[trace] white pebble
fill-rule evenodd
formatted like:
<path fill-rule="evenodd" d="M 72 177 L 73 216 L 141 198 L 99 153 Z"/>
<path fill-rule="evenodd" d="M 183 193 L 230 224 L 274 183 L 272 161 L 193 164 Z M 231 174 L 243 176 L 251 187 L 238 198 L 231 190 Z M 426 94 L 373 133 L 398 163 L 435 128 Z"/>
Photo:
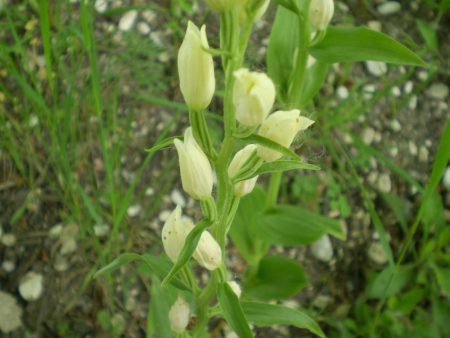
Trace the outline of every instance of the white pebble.
<path fill-rule="evenodd" d="M 150 187 L 151 188 L 147 188 L 145 192 L 146 197 L 147 196 L 151 196 L 154 195 L 154 189 Z"/>
<path fill-rule="evenodd" d="M 59 272 L 63 272 L 68 270 L 69 266 L 67 259 L 65 257 L 61 255 L 57 255 L 55 259 L 55 261 L 53 265 L 54 269 Z"/>
<path fill-rule="evenodd" d="M 372 98 L 373 96 L 373 94 L 376 90 L 376 86 L 373 84 L 366 84 L 368 85 L 364 85 L 362 91 L 363 89 L 363 94 L 365 99 L 368 100 Z"/>
<path fill-rule="evenodd" d="M 409 147 L 409 151 L 412 156 L 416 156 L 418 153 L 418 149 L 416 144 L 411 141 L 410 140 L 408 145 Z"/>
<path fill-rule="evenodd" d="M 77 249 L 77 243 L 75 238 L 73 237 L 65 237 L 63 240 L 60 250 L 60 254 L 64 255 L 68 255 L 74 253 Z"/>
<path fill-rule="evenodd" d="M 377 61 L 366 61 L 365 64 L 368 71 L 371 75 L 379 77 L 387 73 L 387 67 L 386 63 Z"/>
<path fill-rule="evenodd" d="M 158 217 L 160 221 L 165 222 L 169 217 L 171 213 L 172 212 L 168 210 L 164 210 L 159 213 Z"/>
<path fill-rule="evenodd" d="M 449 92 L 449 90 L 448 86 L 443 83 L 434 83 L 427 91 L 428 96 L 435 99 L 440 99 L 440 100 L 444 99 L 448 96 Z"/>
<path fill-rule="evenodd" d="M 368 251 L 368 255 L 371 260 L 377 264 L 382 265 L 386 264 L 387 262 L 387 257 L 385 253 L 384 249 L 381 243 L 379 242 L 374 242 L 369 246 Z"/>
<path fill-rule="evenodd" d="M 450 166 L 448 167 L 447 167 L 444 173 L 443 178 L 443 179 L 442 183 L 444 188 L 448 191 L 450 191 Z"/>
<path fill-rule="evenodd" d="M 100 223 L 102 224 L 98 224 L 94 225 L 94 232 L 97 237 L 105 237 L 109 232 L 109 226 L 106 224 Z"/>
<path fill-rule="evenodd" d="M 31 115 L 29 120 L 29 124 L 28 122 L 30 128 L 32 128 L 38 125 L 39 124 L 39 120 L 38 116 L 34 115 Z"/>
<path fill-rule="evenodd" d="M 16 299 L 11 295 L 0 290 L 0 331 L 6 334 L 15 330 L 22 326 L 22 322 L 21 318 L 22 314 L 22 309 L 17 303 Z"/>
<path fill-rule="evenodd" d="M 407 81 L 404 86 L 404 93 L 408 95 L 412 93 L 413 87 L 413 82 L 411 81 Z"/>
<path fill-rule="evenodd" d="M 16 238 L 14 234 L 10 233 L 5 233 L 1 238 L 1 240 L 2 244 L 8 247 L 9 247 L 13 246 L 16 242 Z"/>
<path fill-rule="evenodd" d="M 95 10 L 100 13 L 101 13 L 105 12 L 108 6 L 108 4 L 106 0 L 96 0 L 95 3 Z"/>
<path fill-rule="evenodd" d="M 395 157 L 397 156 L 399 151 L 397 147 L 393 146 L 395 147 L 392 147 L 389 151 L 389 153 L 391 157 Z"/>
<path fill-rule="evenodd" d="M 151 23 L 154 19 L 156 16 L 155 12 L 154 12 L 150 10 L 147 10 L 142 12 L 142 16 L 147 22 Z"/>
<path fill-rule="evenodd" d="M 380 32 L 382 29 L 382 25 L 380 21 L 372 20 L 367 23 L 367 26 L 373 30 Z"/>
<path fill-rule="evenodd" d="M 135 10 L 131 10 L 131 11 L 126 12 L 121 18 L 119 22 L 119 30 L 124 31 L 129 31 L 132 27 L 133 26 L 138 14 L 139 13 Z"/>
<path fill-rule="evenodd" d="M 369 127 L 365 128 L 362 135 L 362 139 L 364 143 L 368 145 L 372 144 L 373 141 L 375 136 L 375 131 L 373 128 Z"/>
<path fill-rule="evenodd" d="M 15 263 L 13 261 L 5 260 L 2 264 L 2 269 L 8 273 L 9 273 L 15 270 Z"/>
<path fill-rule="evenodd" d="M 392 185 L 391 180 L 389 175 L 385 173 L 384 173 L 380 175 L 378 179 L 378 188 L 381 192 L 388 193 L 391 191 Z"/>
<path fill-rule="evenodd" d="M 425 146 L 421 146 L 419 150 L 419 161 L 422 162 L 428 162 L 429 158 L 429 153 L 428 149 Z"/>
<path fill-rule="evenodd" d="M 325 234 L 318 240 L 311 245 L 311 251 L 313 256 L 317 259 L 321 261 L 326 262 L 330 261 L 333 257 L 333 249 L 331 241 L 328 235 L 326 234 Z"/>
<path fill-rule="evenodd" d="M 131 206 L 127 209 L 127 215 L 130 217 L 134 217 L 140 214 L 141 210 L 142 209 L 140 205 L 136 204 Z"/>
<path fill-rule="evenodd" d="M 414 110 L 416 109 L 418 101 L 418 97 L 416 95 L 412 95 L 410 99 L 408 105 L 409 109 Z"/>
<path fill-rule="evenodd" d="M 394 86 L 393 88 L 392 86 L 391 93 L 392 95 L 396 97 L 402 96 L 401 95 L 401 91 L 399 87 L 398 86 Z"/>
<path fill-rule="evenodd" d="M 20 283 L 19 288 L 19 292 L 23 299 L 30 301 L 34 301 L 40 298 L 42 294 L 43 290 L 43 275 L 30 271 L 23 277 Z"/>
<path fill-rule="evenodd" d="M 184 197 L 180 191 L 176 189 L 172 191 L 170 196 L 172 201 L 172 202 L 178 206 L 185 207 L 186 205 L 186 201 Z"/>
<path fill-rule="evenodd" d="M 57 224 L 50 229 L 49 233 L 49 237 L 55 238 L 60 236 L 62 233 L 63 229 L 63 225 L 61 224 Z"/>
<path fill-rule="evenodd" d="M 142 35 L 146 35 L 150 33 L 150 27 L 147 23 L 143 22 L 139 22 L 137 25 L 137 28 L 138 32 L 142 34 Z"/>
<path fill-rule="evenodd" d="M 347 87 L 343 86 L 339 86 L 337 89 L 337 94 L 339 98 L 343 100 L 348 98 L 349 94 Z"/>
<path fill-rule="evenodd" d="M 400 11 L 401 9 L 401 4 L 397 2 L 393 1 L 388 1 L 384 3 L 380 5 L 379 5 L 377 9 L 380 14 L 385 16 L 394 14 Z"/>
<path fill-rule="evenodd" d="M 400 131 L 402 128 L 401 124 L 400 123 L 397 119 L 393 119 L 390 124 L 391 129 L 396 132 Z"/>

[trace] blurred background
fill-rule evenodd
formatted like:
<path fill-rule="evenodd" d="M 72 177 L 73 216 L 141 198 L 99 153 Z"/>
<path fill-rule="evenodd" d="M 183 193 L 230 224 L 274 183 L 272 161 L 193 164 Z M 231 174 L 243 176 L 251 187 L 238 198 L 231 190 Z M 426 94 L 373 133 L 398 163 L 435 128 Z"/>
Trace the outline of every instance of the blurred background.
<path fill-rule="evenodd" d="M 175 150 L 171 148 L 155 153 L 144 151 L 166 136 L 180 135 L 189 120 L 178 86 L 176 56 L 188 19 L 199 25 L 206 22 L 210 46 L 219 47 L 219 19 L 201 0 L 99 0 L 82 3 L 76 0 L 0 0 L 0 337 L 145 337 L 152 314 L 148 305 L 153 286 L 146 266 L 128 264 L 107 278 L 92 280 L 93 273 L 124 251 L 155 254 L 161 252 L 160 232 L 165 219 L 177 203 L 192 217 L 198 216 L 198 206 L 181 189 Z M 326 236 L 310 246 L 271 248 L 273 252 L 284 253 L 301 263 L 308 277 L 298 294 L 281 302 L 308 311 L 330 337 L 450 337 L 450 168 L 448 164 L 450 141 L 443 133 L 449 117 L 450 51 L 450 0 L 418 0 L 408 1 L 335 0 L 334 25 L 366 25 L 395 38 L 423 57 L 429 68 L 395 66 L 377 62 L 334 65 L 320 93 L 306 114 L 318 121 L 303 140 L 294 145 L 308 161 L 323 168 L 318 172 L 295 172 L 284 176 L 281 200 L 306 207 L 341 222 L 348 236 L 345 242 Z M 264 71 L 268 39 L 276 8 L 274 1 L 263 19 L 255 25 L 245 64 L 250 68 Z M 218 91 L 207 120 L 220 141 L 220 100 L 223 77 L 217 64 Z M 289 326 L 255 330 L 257 337 L 309 337 L 309 333 Z M 239 280 L 246 264 L 238 250 L 230 243 L 229 266 Z M 212 337 L 231 337 L 230 331 L 221 320 L 211 321 Z"/>

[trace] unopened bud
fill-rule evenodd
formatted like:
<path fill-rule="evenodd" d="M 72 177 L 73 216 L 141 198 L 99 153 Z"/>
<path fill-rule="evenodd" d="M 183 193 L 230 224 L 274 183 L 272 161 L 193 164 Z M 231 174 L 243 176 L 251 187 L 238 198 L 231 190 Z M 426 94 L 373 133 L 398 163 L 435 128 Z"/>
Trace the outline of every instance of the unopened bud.
<path fill-rule="evenodd" d="M 309 19 L 311 26 L 315 29 L 323 30 L 327 27 L 331 20 L 334 13 L 334 0 L 312 0 L 310 4 L 309 13 Z"/>
<path fill-rule="evenodd" d="M 190 308 L 188 303 L 183 298 L 179 296 L 176 301 L 171 307 L 169 312 L 169 316 L 170 326 L 173 331 L 177 333 L 181 333 L 185 331 L 189 323 L 190 317 Z"/>
<path fill-rule="evenodd" d="M 300 111 L 296 109 L 289 111 L 278 111 L 272 114 L 265 120 L 261 126 L 258 134 L 279 144 L 285 147 L 289 147 L 293 141 L 298 132 L 306 129 L 315 122 L 301 115 L 300 116 Z M 258 146 L 257 152 L 258 156 L 268 162 L 269 162 L 279 159 L 283 155 L 279 152 L 263 146 Z"/>
<path fill-rule="evenodd" d="M 199 200 L 204 200 L 211 196 L 213 183 L 212 169 L 209 161 L 207 157 L 203 152 L 193 136 L 191 128 L 187 128 L 184 137 L 184 143 L 176 138 L 174 141 L 178 154 L 183 189 L 193 198 Z"/>
<path fill-rule="evenodd" d="M 236 295 L 239 299 L 242 293 L 240 285 L 235 281 L 229 281 L 227 282 L 230 287 Z"/>
<path fill-rule="evenodd" d="M 209 270 L 212 271 L 216 269 L 220 266 L 222 259 L 222 252 L 220 247 L 218 243 L 208 231 L 204 231 L 201 236 L 196 249 L 193 256 L 200 265 Z"/>
<path fill-rule="evenodd" d="M 272 108 L 275 98 L 275 87 L 271 79 L 266 74 L 257 72 L 251 72 L 247 69 L 242 68 L 234 72 L 235 82 L 233 89 L 233 101 L 235 106 L 236 118 L 242 125 L 249 127 L 255 127 L 262 123 Z"/>
<path fill-rule="evenodd" d="M 257 146 L 253 144 L 248 145 L 238 152 L 236 154 L 232 160 L 229 166 L 228 171 L 228 175 L 233 178 L 239 171 L 246 162 L 248 161 L 252 154 L 256 153 Z M 253 189 L 259 176 L 238 182 L 234 186 L 234 193 L 236 197 L 241 197 L 250 193 Z"/>
<path fill-rule="evenodd" d="M 206 34 L 206 29 L 204 25 L 200 29 L 189 21 L 185 36 L 178 53 L 178 68 L 180 83 L 180 88 L 187 106 L 194 111 L 200 111 L 205 109 L 210 103 L 214 94 L 215 86 L 214 65 L 212 55 L 203 49 L 209 48 Z"/>

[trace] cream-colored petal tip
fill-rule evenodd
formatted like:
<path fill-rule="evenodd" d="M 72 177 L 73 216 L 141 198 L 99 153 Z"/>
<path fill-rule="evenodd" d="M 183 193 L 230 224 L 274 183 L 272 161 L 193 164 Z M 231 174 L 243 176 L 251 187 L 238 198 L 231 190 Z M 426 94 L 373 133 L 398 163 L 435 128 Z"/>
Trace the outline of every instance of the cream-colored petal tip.
<path fill-rule="evenodd" d="M 304 130 L 311 126 L 311 125 L 315 123 L 315 121 L 303 116 L 300 116 L 300 123 L 299 121 L 300 129 L 303 130 Z"/>

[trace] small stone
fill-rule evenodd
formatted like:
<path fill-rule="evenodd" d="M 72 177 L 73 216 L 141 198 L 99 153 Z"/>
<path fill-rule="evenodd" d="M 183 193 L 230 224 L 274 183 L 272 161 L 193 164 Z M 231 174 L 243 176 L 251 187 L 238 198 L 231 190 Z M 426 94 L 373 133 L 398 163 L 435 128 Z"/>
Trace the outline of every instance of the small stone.
<path fill-rule="evenodd" d="M 101 224 L 103 223 L 94 225 L 94 232 L 97 237 L 105 237 L 109 232 L 109 226 L 106 224 Z"/>
<path fill-rule="evenodd" d="M 164 63 L 168 62 L 170 59 L 170 54 L 167 52 L 163 52 L 158 55 L 158 60 Z"/>
<path fill-rule="evenodd" d="M 394 147 L 396 146 L 392 147 L 389 151 L 389 153 L 391 157 L 395 157 L 397 156 L 399 151 L 398 147 Z"/>
<path fill-rule="evenodd" d="M 330 261 L 333 257 L 333 249 L 331 241 L 328 235 L 326 234 L 325 234 L 318 240 L 311 245 L 311 251 L 313 256 L 317 259 L 321 261 L 326 262 Z"/>
<path fill-rule="evenodd" d="M 391 191 L 392 185 L 390 177 L 388 174 L 383 173 L 383 174 L 380 175 L 378 179 L 378 188 L 381 192 L 388 193 Z"/>
<path fill-rule="evenodd" d="M 372 144 L 375 136 L 375 131 L 373 128 L 369 127 L 368 127 L 364 129 L 362 137 L 363 142 L 368 145 Z"/>
<path fill-rule="evenodd" d="M 424 81 L 426 81 L 428 78 L 428 72 L 424 71 L 419 71 L 417 75 L 419 80 Z"/>
<path fill-rule="evenodd" d="M 57 255 L 54 262 L 53 266 L 56 271 L 61 272 L 67 271 L 69 267 L 69 264 L 67 260 L 64 256 L 60 255 Z"/>
<path fill-rule="evenodd" d="M 386 16 L 391 15 L 397 13 L 401 10 L 401 4 L 397 2 L 393 1 L 388 1 L 383 3 L 377 7 L 377 11 L 382 15 Z"/>
<path fill-rule="evenodd" d="M 367 177 L 367 181 L 371 184 L 373 185 L 377 182 L 378 178 L 378 172 L 374 171 L 371 171 Z"/>
<path fill-rule="evenodd" d="M 186 201 L 184 197 L 180 191 L 176 189 L 174 190 L 173 190 L 170 196 L 173 203 L 184 208 L 186 205 Z"/>
<path fill-rule="evenodd" d="M 133 26 L 138 14 L 139 13 L 135 10 L 131 10 L 131 11 L 126 12 L 121 18 L 119 22 L 119 30 L 124 31 L 129 31 L 132 27 Z"/>
<path fill-rule="evenodd" d="M 22 322 L 21 318 L 22 314 L 22 308 L 18 305 L 16 300 L 13 296 L 6 292 L 0 291 L 0 331 L 6 334 L 15 330 L 22 326 Z"/>
<path fill-rule="evenodd" d="M 127 215 L 130 217 L 135 217 L 140 214 L 140 213 L 142 209 L 140 205 L 136 204 L 129 207 L 127 211 Z"/>
<path fill-rule="evenodd" d="M 380 21 L 372 20 L 368 22 L 367 25 L 370 29 L 380 32 L 382 29 L 382 25 Z"/>
<path fill-rule="evenodd" d="M 381 265 L 383 265 L 387 263 L 387 257 L 385 253 L 384 249 L 381 243 L 379 242 L 373 242 L 375 243 L 371 243 L 368 249 L 368 255 L 371 260 L 375 263 Z"/>
<path fill-rule="evenodd" d="M 416 156 L 418 153 L 418 149 L 416 144 L 411 141 L 409 141 L 408 145 L 410 154 L 413 156 Z"/>
<path fill-rule="evenodd" d="M 154 195 L 154 189 L 150 187 L 151 188 L 147 188 L 145 192 L 146 197 L 147 196 L 151 196 Z"/>
<path fill-rule="evenodd" d="M 337 89 L 337 95 L 340 99 L 344 100 L 348 98 L 349 94 L 347 87 L 343 86 L 339 86 Z"/>
<path fill-rule="evenodd" d="M 50 237 L 55 238 L 59 237 L 62 233 L 63 229 L 63 225 L 61 224 L 57 224 L 50 229 L 49 234 Z"/>
<path fill-rule="evenodd" d="M 376 90 L 376 86 L 373 84 L 366 84 L 368 85 L 364 85 L 362 89 L 363 91 L 363 95 L 366 100 L 368 100 L 372 98 L 373 96 L 373 94 Z"/>
<path fill-rule="evenodd" d="M 108 4 L 107 0 L 96 0 L 95 3 L 95 10 L 100 13 L 104 13 L 106 10 L 108 6 Z"/>
<path fill-rule="evenodd" d="M 392 86 L 391 93 L 392 95 L 396 97 L 400 97 L 401 95 L 401 91 L 399 87 L 398 86 L 394 86 L 393 88 Z"/>
<path fill-rule="evenodd" d="M 409 109 L 414 110 L 416 109 L 418 101 L 418 97 L 416 95 L 412 95 L 410 99 L 408 105 Z"/>
<path fill-rule="evenodd" d="M 171 213 L 169 210 L 164 210 L 159 213 L 158 217 L 160 221 L 165 222 L 169 217 Z"/>
<path fill-rule="evenodd" d="M 22 278 L 19 287 L 19 292 L 23 299 L 30 301 L 34 301 L 40 298 L 42 294 L 43 290 L 43 275 L 30 271 Z"/>
<path fill-rule="evenodd" d="M 312 305 L 317 308 L 320 309 L 324 309 L 330 305 L 333 301 L 333 299 L 331 296 L 320 294 L 313 300 Z"/>
<path fill-rule="evenodd" d="M 73 237 L 67 237 L 63 239 L 62 244 L 60 250 L 60 254 L 64 255 L 68 255 L 74 253 L 77 249 L 77 243 L 75 238 Z"/>
<path fill-rule="evenodd" d="M 442 183 L 444 188 L 448 191 L 450 191 L 450 167 L 447 167 L 444 173 Z"/>
<path fill-rule="evenodd" d="M 142 12 L 142 16 L 147 22 L 151 23 L 154 19 L 156 16 L 155 12 L 154 12 L 150 10 L 147 10 Z"/>
<path fill-rule="evenodd" d="M 1 238 L 1 240 L 2 244 L 8 247 L 9 247 L 13 246 L 16 242 L 16 238 L 14 234 L 10 233 L 5 233 Z"/>
<path fill-rule="evenodd" d="M 10 273 L 14 271 L 16 266 L 15 267 L 15 263 L 13 261 L 5 260 L 2 264 L 2 268 L 5 272 Z"/>
<path fill-rule="evenodd" d="M 30 128 L 32 128 L 38 125 L 39 124 L 39 120 L 38 116 L 34 115 L 31 115 L 29 119 L 29 120 L 28 124 Z"/>
<path fill-rule="evenodd" d="M 397 132 L 401 130 L 402 128 L 401 124 L 400 123 L 397 119 L 393 119 L 390 123 L 390 126 L 393 131 Z"/>
<path fill-rule="evenodd" d="M 449 94 L 449 90 L 448 86 L 443 83 L 434 83 L 427 91 L 428 96 L 432 98 L 441 100 L 445 99 L 448 95 Z"/>
<path fill-rule="evenodd" d="M 429 158 L 429 153 L 428 149 L 425 146 L 421 146 L 419 150 L 419 161 L 422 162 L 428 162 Z"/>
<path fill-rule="evenodd" d="M 387 67 L 386 63 L 377 61 L 367 61 L 365 62 L 366 68 L 371 75 L 379 77 L 387 73 Z"/>
<path fill-rule="evenodd" d="M 143 35 L 147 35 L 149 34 L 151 30 L 149 25 L 145 22 L 140 22 L 137 24 L 137 28 L 138 32 L 142 34 Z"/>
<path fill-rule="evenodd" d="M 408 95 L 412 93 L 413 87 L 413 82 L 411 81 L 407 81 L 404 86 L 404 93 Z"/>

